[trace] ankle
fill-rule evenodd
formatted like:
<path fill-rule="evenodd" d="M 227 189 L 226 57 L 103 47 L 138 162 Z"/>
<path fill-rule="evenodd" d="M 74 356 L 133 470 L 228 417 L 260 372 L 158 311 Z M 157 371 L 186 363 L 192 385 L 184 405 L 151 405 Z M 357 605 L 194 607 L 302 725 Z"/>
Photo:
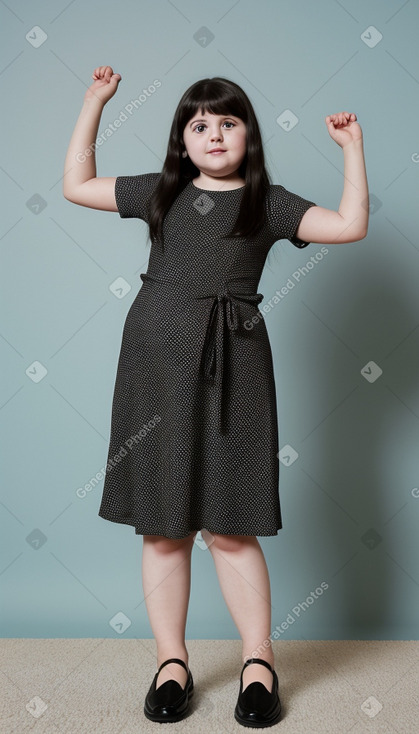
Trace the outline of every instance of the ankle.
<path fill-rule="evenodd" d="M 171 648 L 170 650 L 166 649 L 162 649 L 158 651 L 157 656 L 157 667 L 159 667 L 162 663 L 171 658 L 177 658 L 183 660 L 188 667 L 189 663 L 189 657 L 187 649 L 180 650 Z"/>
<path fill-rule="evenodd" d="M 263 660 L 268 663 L 273 670 L 275 667 L 275 659 L 272 651 L 268 651 L 262 655 L 253 655 L 247 654 L 242 657 L 243 661 L 243 665 L 248 660 L 251 658 L 256 659 Z M 246 666 L 245 670 L 256 667 L 261 668 L 262 666 L 257 663 L 255 664 L 252 663 L 248 666 Z"/>

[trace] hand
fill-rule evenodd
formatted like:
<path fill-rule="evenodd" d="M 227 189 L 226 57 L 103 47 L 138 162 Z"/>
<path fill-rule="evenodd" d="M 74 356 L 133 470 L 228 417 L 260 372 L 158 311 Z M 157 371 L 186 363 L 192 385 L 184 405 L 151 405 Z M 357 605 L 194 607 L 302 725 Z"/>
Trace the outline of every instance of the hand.
<path fill-rule="evenodd" d="M 85 100 L 97 99 L 104 104 L 114 95 L 117 90 L 118 85 L 122 77 L 120 74 L 114 74 L 112 68 L 109 66 L 102 66 L 95 69 L 92 75 L 94 82 L 85 93 Z"/>
<path fill-rule="evenodd" d="M 362 140 L 362 131 L 358 122 L 356 122 L 357 118 L 355 113 L 342 112 L 336 114 L 328 115 L 325 119 L 329 134 L 336 143 L 343 148 L 348 144 L 349 144 L 356 140 Z"/>

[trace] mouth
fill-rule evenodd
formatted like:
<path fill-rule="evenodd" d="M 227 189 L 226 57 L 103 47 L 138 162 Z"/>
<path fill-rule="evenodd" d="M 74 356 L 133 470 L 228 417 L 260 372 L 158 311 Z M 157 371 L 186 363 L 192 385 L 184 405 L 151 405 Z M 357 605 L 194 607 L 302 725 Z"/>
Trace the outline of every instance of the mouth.
<path fill-rule="evenodd" d="M 226 152 L 224 149 L 214 149 L 208 152 L 211 154 L 218 154 Z"/>

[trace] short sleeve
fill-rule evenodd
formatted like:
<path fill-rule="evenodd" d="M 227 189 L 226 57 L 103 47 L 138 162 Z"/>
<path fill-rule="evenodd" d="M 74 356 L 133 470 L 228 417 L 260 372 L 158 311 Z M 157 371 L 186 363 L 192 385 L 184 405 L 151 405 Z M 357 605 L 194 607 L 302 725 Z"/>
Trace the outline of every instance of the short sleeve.
<path fill-rule="evenodd" d="M 305 212 L 312 206 L 318 206 L 315 202 L 304 198 L 286 189 L 280 185 L 271 185 L 268 194 L 268 223 L 273 235 L 275 236 L 275 241 L 281 239 L 287 239 L 297 247 L 302 248 L 310 244 L 296 237 L 296 231 Z"/>
<path fill-rule="evenodd" d="M 144 174 L 129 176 L 117 176 L 115 183 L 115 198 L 117 207 L 121 218 L 138 218 L 148 222 L 147 205 L 150 197 L 156 186 L 161 173 L 146 173 Z"/>

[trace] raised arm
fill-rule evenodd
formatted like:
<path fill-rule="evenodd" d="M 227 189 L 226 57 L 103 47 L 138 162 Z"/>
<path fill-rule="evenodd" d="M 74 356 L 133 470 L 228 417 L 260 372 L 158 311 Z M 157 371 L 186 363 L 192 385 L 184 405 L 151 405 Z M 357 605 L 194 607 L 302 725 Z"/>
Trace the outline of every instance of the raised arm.
<path fill-rule="evenodd" d="M 338 211 L 332 210 L 318 206 L 311 207 L 303 216 L 297 231 L 297 236 L 305 241 L 329 244 L 337 244 L 358 241 L 366 237 L 368 231 L 369 213 L 369 196 L 364 157 L 362 131 L 356 120 L 356 114 L 344 112 L 335 115 L 327 116 L 325 121 L 330 135 L 343 149 L 344 163 L 344 184 L 342 196 Z"/>
<path fill-rule="evenodd" d="M 109 211 L 117 212 L 114 189 L 116 177 L 96 178 L 95 144 L 102 111 L 106 103 L 115 93 L 122 76 L 114 74 L 110 65 L 96 68 L 93 74 L 94 82 L 85 94 L 83 105 L 74 129 L 67 152 L 64 165 L 63 188 L 63 196 L 73 203 L 88 207 Z"/>

